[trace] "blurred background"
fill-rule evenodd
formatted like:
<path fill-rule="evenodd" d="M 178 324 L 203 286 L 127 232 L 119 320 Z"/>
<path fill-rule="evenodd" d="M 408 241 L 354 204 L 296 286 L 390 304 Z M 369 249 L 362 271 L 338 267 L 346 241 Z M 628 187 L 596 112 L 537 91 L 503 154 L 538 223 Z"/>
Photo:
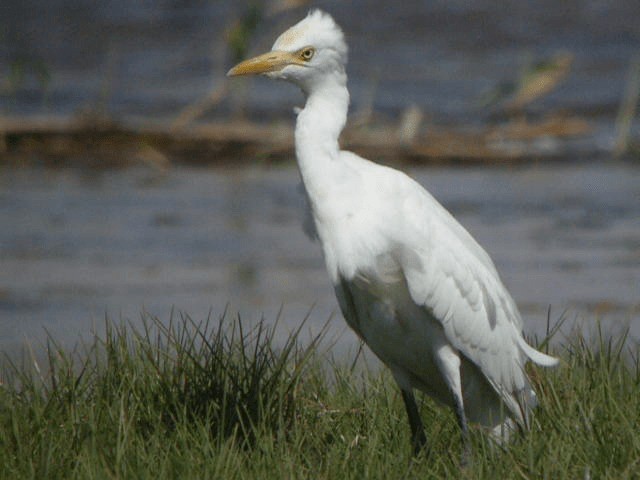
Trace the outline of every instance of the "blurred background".
<path fill-rule="evenodd" d="M 302 105 L 303 97 L 294 87 L 261 79 L 226 79 L 225 72 L 239 60 L 269 49 L 277 36 L 316 6 L 329 11 L 345 31 L 350 48 L 348 72 L 352 101 L 349 125 L 342 138 L 343 147 L 413 174 L 472 232 L 492 257 L 522 311 L 528 334 L 543 335 L 549 309 L 552 321 L 563 313 L 589 328 L 599 319 L 614 331 L 630 324 L 633 337 L 640 337 L 640 116 L 637 112 L 640 83 L 640 5 L 637 0 L 509 1 L 250 1 L 194 0 L 154 1 L 4 0 L 0 9 L 0 349 L 10 354 L 26 342 L 41 342 L 48 330 L 65 345 L 103 326 L 104 318 L 138 322 L 142 311 L 165 319 L 185 313 L 197 320 L 227 312 L 252 320 L 281 318 L 286 331 L 308 316 L 308 329 L 317 332 L 332 315 L 331 332 L 339 335 L 344 329 L 318 247 L 301 230 L 303 205 L 292 147 L 293 107 Z M 356 339 L 347 331 L 334 343 L 337 350 L 352 349 Z"/>

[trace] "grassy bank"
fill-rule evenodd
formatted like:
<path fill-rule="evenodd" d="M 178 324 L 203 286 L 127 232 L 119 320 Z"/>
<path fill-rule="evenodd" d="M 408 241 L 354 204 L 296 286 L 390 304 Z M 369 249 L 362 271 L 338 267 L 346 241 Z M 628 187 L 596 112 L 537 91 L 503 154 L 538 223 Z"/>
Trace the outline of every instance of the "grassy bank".
<path fill-rule="evenodd" d="M 277 348 L 272 329 L 263 325 L 247 330 L 236 320 L 195 323 L 186 318 L 167 327 L 150 318 L 142 331 L 112 326 L 93 342 L 69 354 L 51 342 L 48 346 L 49 362 L 5 363 L 0 390 L 0 478 L 241 478 L 492 478 L 637 478 L 640 472 L 640 369 L 637 346 L 630 349 L 623 339 L 589 345 L 579 337 L 559 350 L 564 362 L 556 370 L 531 370 L 541 400 L 532 431 L 505 449 L 494 448 L 482 432 L 473 431 L 474 462 L 462 471 L 458 461 L 461 444 L 454 417 L 427 399 L 420 405 L 432 450 L 411 463 L 408 429 L 400 396 L 387 371 L 352 371 L 348 366 L 330 365 L 317 352 L 315 344 L 301 349 L 294 334 Z"/>

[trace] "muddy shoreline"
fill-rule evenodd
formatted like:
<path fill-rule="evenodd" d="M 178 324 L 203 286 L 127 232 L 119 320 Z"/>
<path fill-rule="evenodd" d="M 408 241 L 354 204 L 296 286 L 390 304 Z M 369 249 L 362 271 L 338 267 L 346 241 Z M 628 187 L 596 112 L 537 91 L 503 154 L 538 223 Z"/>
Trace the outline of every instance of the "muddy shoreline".
<path fill-rule="evenodd" d="M 0 164 L 9 165 L 82 166 L 107 168 L 146 164 L 162 169 L 174 164 L 211 166 L 240 165 L 251 163 L 284 163 L 293 161 L 293 122 L 289 119 L 277 120 L 270 123 L 254 123 L 246 121 L 220 121 L 196 124 L 178 128 L 162 122 L 95 120 L 78 119 L 71 117 L 41 117 L 0 117 Z M 412 125 L 401 119 L 398 123 L 358 125 L 347 127 L 340 139 L 343 147 L 380 162 L 390 164 L 427 165 L 435 164 L 456 165 L 484 165 L 585 160 L 606 156 L 609 152 L 591 145 L 589 138 L 594 129 L 590 122 L 582 118 L 566 115 L 554 114 L 536 120 L 512 119 L 499 124 L 472 128 L 446 127 L 434 125 Z"/>

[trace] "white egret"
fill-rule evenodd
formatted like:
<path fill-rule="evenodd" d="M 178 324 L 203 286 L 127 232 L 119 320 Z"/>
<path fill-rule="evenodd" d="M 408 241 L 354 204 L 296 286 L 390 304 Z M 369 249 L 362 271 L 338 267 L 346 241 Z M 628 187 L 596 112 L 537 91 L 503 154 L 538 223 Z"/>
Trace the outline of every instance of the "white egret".
<path fill-rule="evenodd" d="M 413 392 L 416 388 L 454 409 L 462 432 L 466 456 L 469 452 L 467 420 L 488 427 L 500 442 L 515 425 L 525 429 L 536 398 L 523 367 L 528 359 L 542 366 L 554 366 L 558 360 L 530 347 L 523 338 L 521 317 L 514 301 L 502 283 L 491 259 L 472 237 L 426 190 L 405 174 L 339 149 L 338 138 L 346 122 L 349 99 L 346 74 L 347 48 L 342 31 L 329 14 L 316 10 L 278 37 L 271 51 L 234 66 L 228 76 L 258 74 L 295 83 L 307 97 L 304 108 L 298 113 L 295 131 L 295 147 L 298 165 L 325 261 L 342 312 L 348 324 L 390 369 L 401 390 L 410 423 L 414 453 L 420 451 L 427 442 Z"/>

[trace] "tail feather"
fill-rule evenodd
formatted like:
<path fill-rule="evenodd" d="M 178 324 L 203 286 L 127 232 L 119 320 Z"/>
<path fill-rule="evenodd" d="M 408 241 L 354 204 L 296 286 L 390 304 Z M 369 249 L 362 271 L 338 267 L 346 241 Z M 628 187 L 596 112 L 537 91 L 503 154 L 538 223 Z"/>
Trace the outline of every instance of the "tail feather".
<path fill-rule="evenodd" d="M 551 367 L 555 366 L 559 363 L 558 359 L 549 355 L 543 353 L 537 350 L 532 347 L 521 337 L 520 342 L 520 346 L 523 351 L 528 358 L 535 363 L 544 367 Z"/>

